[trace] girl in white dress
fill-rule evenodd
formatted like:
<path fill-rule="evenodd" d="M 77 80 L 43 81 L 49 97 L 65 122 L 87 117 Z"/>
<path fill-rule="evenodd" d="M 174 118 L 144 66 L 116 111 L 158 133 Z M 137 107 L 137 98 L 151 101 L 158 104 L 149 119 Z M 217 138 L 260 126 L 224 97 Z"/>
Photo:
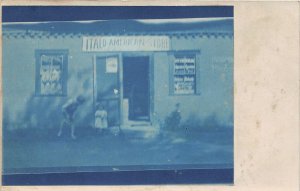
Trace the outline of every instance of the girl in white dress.
<path fill-rule="evenodd" d="M 99 104 L 95 113 L 95 128 L 100 132 L 104 131 L 103 130 L 108 128 L 107 116 L 107 112 L 102 105 Z"/>

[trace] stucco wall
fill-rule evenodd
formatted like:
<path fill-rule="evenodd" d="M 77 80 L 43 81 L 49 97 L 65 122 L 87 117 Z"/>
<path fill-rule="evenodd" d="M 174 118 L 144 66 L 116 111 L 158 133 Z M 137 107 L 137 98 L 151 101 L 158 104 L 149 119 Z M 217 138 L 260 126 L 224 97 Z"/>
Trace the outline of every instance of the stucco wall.
<path fill-rule="evenodd" d="M 82 52 L 82 38 L 76 37 L 73 38 L 60 36 L 56 38 L 52 37 L 48 38 L 44 37 L 40 38 L 3 38 L 3 83 L 4 117 L 4 128 L 24 128 L 28 127 L 47 128 L 54 128 L 59 125 L 61 118 L 61 106 L 67 99 L 83 93 L 88 100 L 77 114 L 80 119 L 76 122 L 81 126 L 93 124 L 93 53 Z M 181 109 L 183 121 L 192 118 L 196 118 L 203 121 L 211 116 L 215 116 L 220 123 L 224 125 L 232 125 L 233 107 L 233 38 L 224 37 L 226 38 L 204 37 L 186 38 L 182 37 L 178 38 L 171 38 L 171 45 L 173 50 L 200 50 L 198 56 L 198 68 L 200 74 L 198 84 L 200 94 L 184 96 L 182 95 L 169 95 L 169 54 L 166 52 L 157 52 L 153 54 L 154 66 L 154 116 L 156 120 L 163 121 L 174 109 L 176 103 L 181 103 Z M 68 60 L 68 72 L 67 93 L 67 97 L 43 97 L 35 96 L 35 49 L 66 49 L 69 51 Z M 229 61 L 225 67 L 225 62 L 226 58 Z M 99 56 L 104 54 L 97 53 Z"/>
<path fill-rule="evenodd" d="M 170 114 L 175 108 L 175 103 L 180 103 L 181 109 L 182 121 L 191 120 L 195 120 L 202 123 L 213 118 L 221 125 L 230 126 L 233 124 L 233 39 L 228 37 L 224 38 L 206 37 L 198 37 L 194 38 L 172 38 L 172 48 L 175 50 L 200 50 L 200 53 L 197 53 L 197 69 L 198 70 L 197 84 L 199 95 L 169 95 L 169 76 L 165 74 L 169 74 L 169 55 L 166 53 L 156 53 L 154 57 L 154 78 L 155 90 L 155 114 L 159 121 L 163 122 L 166 116 Z"/>
<path fill-rule="evenodd" d="M 59 37 L 57 38 L 46 38 L 44 37 L 40 39 L 20 38 L 3 38 L 3 83 L 4 117 L 4 124 L 7 123 L 8 128 L 16 128 L 37 127 L 42 128 L 47 127 L 51 128 L 59 125 L 61 117 L 61 107 L 68 99 L 80 94 L 84 94 L 88 98 L 87 102 L 77 115 L 91 122 L 89 112 L 92 112 L 93 84 L 93 71 L 92 54 L 81 52 L 81 39 L 77 38 L 72 39 Z M 66 97 L 48 97 L 35 96 L 35 49 L 66 49 L 69 51 L 68 62 L 68 72 L 67 93 Z"/>

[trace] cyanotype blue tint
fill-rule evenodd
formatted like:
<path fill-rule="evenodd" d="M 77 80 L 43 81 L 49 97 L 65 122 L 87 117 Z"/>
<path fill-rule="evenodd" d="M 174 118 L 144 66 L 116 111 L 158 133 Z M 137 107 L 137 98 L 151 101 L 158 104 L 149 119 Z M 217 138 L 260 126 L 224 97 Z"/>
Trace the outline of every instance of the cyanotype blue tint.
<path fill-rule="evenodd" d="M 96 20 L 126 19 L 162 19 L 185 18 L 200 18 L 223 17 L 233 17 L 233 6 L 125 6 L 127 7 L 121 6 L 2 6 L 3 13 L 2 22 L 29 22 L 52 21 L 63 21 Z"/>
<path fill-rule="evenodd" d="M 100 21 L 70 22 L 3 23 L 3 173 L 7 175 L 19 173 L 104 172 L 198 169 L 233 169 L 233 18 L 195 18 L 189 19 L 112 20 Z M 225 183 L 216 179 L 213 183 Z M 232 177 L 225 182 L 232 182 Z"/>

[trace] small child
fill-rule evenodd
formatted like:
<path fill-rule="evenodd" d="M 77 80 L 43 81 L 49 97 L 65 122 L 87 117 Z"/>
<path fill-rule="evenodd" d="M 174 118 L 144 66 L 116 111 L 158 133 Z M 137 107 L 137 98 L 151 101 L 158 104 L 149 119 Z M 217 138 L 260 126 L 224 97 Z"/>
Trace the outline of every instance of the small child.
<path fill-rule="evenodd" d="M 174 130 L 179 128 L 180 126 L 181 118 L 180 103 L 177 103 L 175 106 L 175 110 L 168 116 L 167 117 L 165 121 L 165 127 L 170 129 L 174 129 Z"/>
<path fill-rule="evenodd" d="M 106 129 L 108 128 L 107 115 L 107 111 L 105 110 L 103 105 L 99 104 L 97 107 L 97 109 L 95 113 L 95 128 L 99 130 L 100 134 L 104 129 Z"/>
<path fill-rule="evenodd" d="M 181 120 L 181 114 L 180 107 L 180 103 L 177 103 L 175 106 L 175 110 L 171 113 L 171 117 L 173 121 L 173 128 L 177 129 L 178 128 L 179 128 Z"/>

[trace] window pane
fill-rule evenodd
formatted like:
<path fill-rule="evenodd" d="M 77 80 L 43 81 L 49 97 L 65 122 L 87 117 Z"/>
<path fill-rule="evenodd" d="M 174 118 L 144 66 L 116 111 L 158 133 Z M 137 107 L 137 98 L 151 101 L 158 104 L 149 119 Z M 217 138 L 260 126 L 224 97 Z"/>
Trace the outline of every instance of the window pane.
<path fill-rule="evenodd" d="M 40 57 L 40 94 L 43 95 L 62 95 L 63 93 L 62 71 L 63 69 L 63 55 L 52 55 L 42 54 Z"/>
<path fill-rule="evenodd" d="M 196 80 L 196 61 L 195 56 L 189 56 L 185 55 L 187 56 L 175 56 L 174 65 L 174 94 L 195 94 Z"/>

